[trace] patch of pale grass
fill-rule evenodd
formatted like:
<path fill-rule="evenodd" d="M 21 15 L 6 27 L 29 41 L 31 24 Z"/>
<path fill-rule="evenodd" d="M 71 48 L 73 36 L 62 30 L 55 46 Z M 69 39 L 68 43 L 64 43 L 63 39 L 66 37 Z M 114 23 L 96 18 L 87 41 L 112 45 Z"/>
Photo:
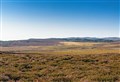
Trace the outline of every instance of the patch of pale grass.
<path fill-rule="evenodd" d="M 120 53 L 120 51 L 116 49 L 117 50 L 113 49 L 82 49 L 84 50 L 80 49 L 82 50 L 70 50 L 60 51 L 48 52 L 45 53 L 49 54 L 62 55 L 81 55 L 94 54 L 103 54 L 116 53 Z"/>
<path fill-rule="evenodd" d="M 92 46 L 96 44 L 102 44 L 98 42 L 99 43 L 95 42 L 60 42 L 61 44 L 65 45 L 69 45 L 82 46 Z"/>

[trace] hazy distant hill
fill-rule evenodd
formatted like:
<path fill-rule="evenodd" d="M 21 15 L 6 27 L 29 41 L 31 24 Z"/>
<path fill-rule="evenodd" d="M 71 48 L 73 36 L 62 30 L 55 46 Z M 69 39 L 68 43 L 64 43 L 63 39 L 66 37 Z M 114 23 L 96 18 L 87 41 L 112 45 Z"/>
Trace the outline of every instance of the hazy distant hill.
<path fill-rule="evenodd" d="M 52 45 L 56 45 L 60 42 L 58 40 L 54 40 L 44 39 L 30 39 L 26 40 L 22 40 L 10 41 L 0 41 L 1 45 L 0 43 L 0 46 L 8 47 L 6 46 L 47 46 Z"/>
<path fill-rule="evenodd" d="M 67 41 L 71 41 L 82 42 L 109 42 L 120 41 L 120 38 L 116 37 L 112 37 L 102 38 L 88 37 L 80 38 L 79 37 L 77 38 L 71 37 L 73 38 L 66 38 Z"/>
<path fill-rule="evenodd" d="M 21 40 L 6 41 L 0 41 L 0 46 L 5 46 L 3 47 L 12 46 L 46 46 L 55 45 L 59 44 L 59 42 L 67 41 L 80 42 L 115 42 L 120 41 L 120 38 L 116 37 L 112 37 L 102 38 L 96 38 L 92 37 L 94 38 L 88 37 L 81 38 L 79 37 L 72 37 L 70 38 L 56 38 L 42 39 L 35 39 Z"/>

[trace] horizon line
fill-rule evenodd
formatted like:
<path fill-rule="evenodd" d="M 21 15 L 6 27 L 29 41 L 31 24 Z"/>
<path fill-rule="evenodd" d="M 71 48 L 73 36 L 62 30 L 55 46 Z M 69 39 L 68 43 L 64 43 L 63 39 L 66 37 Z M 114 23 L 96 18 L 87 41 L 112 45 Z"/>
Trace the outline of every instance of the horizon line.
<path fill-rule="evenodd" d="M 44 38 L 28 38 L 20 39 L 16 39 L 4 40 L 0 40 L 1 41 L 17 41 L 24 40 L 37 39 L 56 39 L 69 38 L 96 38 L 100 39 L 105 38 L 120 38 L 120 36 L 116 36 L 104 37 L 95 37 L 89 36 L 91 37 L 56 37 Z"/>

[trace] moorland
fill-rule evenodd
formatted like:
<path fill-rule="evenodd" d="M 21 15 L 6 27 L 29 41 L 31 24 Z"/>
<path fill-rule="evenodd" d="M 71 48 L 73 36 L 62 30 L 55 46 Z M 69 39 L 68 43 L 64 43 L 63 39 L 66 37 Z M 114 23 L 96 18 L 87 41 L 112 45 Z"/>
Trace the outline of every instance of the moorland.
<path fill-rule="evenodd" d="M 57 39 L 31 39 L 27 40 L 9 41 L 0 41 L 1 45 L 0 46 L 0 82 L 120 82 L 120 39 L 118 38 L 104 38 L 100 39 L 96 38 L 66 38 Z"/>

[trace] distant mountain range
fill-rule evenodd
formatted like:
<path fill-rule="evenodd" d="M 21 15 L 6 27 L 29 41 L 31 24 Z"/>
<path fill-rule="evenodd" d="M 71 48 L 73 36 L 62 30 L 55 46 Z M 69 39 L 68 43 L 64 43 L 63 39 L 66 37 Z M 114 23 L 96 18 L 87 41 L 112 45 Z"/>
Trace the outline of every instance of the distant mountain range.
<path fill-rule="evenodd" d="M 84 38 L 80 37 L 72 37 L 68 38 L 55 38 L 41 39 L 35 39 L 21 40 L 6 41 L 0 41 L 0 46 L 6 47 L 11 46 L 44 46 L 57 45 L 61 42 L 67 41 L 74 42 L 120 42 L 120 38 L 118 37 L 110 37 L 102 38 L 88 37 L 82 37 Z"/>

